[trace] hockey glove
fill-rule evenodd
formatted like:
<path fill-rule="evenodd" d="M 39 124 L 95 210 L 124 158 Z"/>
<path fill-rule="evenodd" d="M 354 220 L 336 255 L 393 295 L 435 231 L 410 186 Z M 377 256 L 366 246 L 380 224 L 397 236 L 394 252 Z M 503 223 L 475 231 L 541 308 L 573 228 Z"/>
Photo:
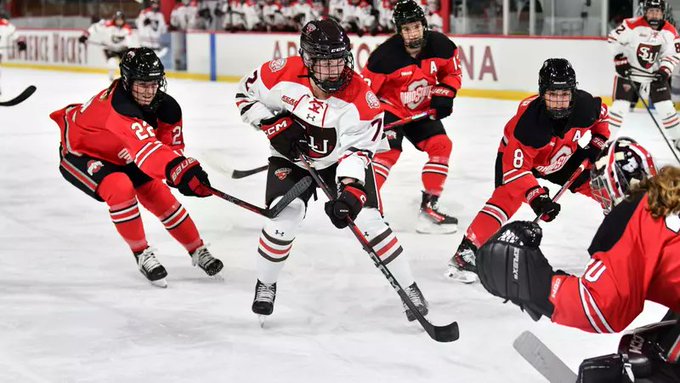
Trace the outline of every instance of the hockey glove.
<path fill-rule="evenodd" d="M 453 100 L 456 96 L 457 93 L 455 89 L 447 85 L 441 84 L 433 87 L 431 91 L 431 96 L 430 107 L 436 111 L 436 115 L 431 118 L 442 119 L 451 115 L 453 106 Z"/>
<path fill-rule="evenodd" d="M 86 34 L 82 35 L 78 38 L 79 43 L 84 44 L 86 43 L 88 39 L 88 35 L 84 35 Z"/>
<path fill-rule="evenodd" d="M 625 78 L 629 77 L 631 73 L 631 66 L 628 61 L 627 57 L 621 53 L 615 56 L 614 59 L 615 69 L 618 75 Z"/>
<path fill-rule="evenodd" d="M 654 75 L 655 77 L 654 82 L 660 83 L 662 84 L 667 83 L 671 75 L 671 72 L 667 68 L 662 66 L 655 73 L 654 71 Z"/>
<path fill-rule="evenodd" d="M 529 190 L 526 194 L 526 199 L 530 206 L 537 216 L 544 221 L 549 222 L 556 218 L 559 213 L 561 208 L 559 204 L 551 200 L 548 193 L 548 189 L 537 186 Z"/>
<path fill-rule="evenodd" d="M 542 236 L 542 228 L 533 222 L 515 221 L 504 226 L 476 252 L 476 261 L 477 273 L 483 286 L 492 294 L 510 301 L 531 313 L 532 318 L 538 320 L 542 314 L 550 318 L 555 308 L 549 300 L 549 296 L 552 280 L 555 273 L 545 257 L 539 247 Z"/>
<path fill-rule="evenodd" d="M 624 361 L 621 354 L 611 354 L 607 355 L 601 356 L 586 359 L 580 364 L 577 383 L 609 383 L 613 382 L 620 383 L 624 383 L 632 382 L 625 373 L 624 366 Z"/>
<path fill-rule="evenodd" d="M 146 26 L 150 25 L 151 23 L 151 19 L 149 18 L 145 18 L 143 21 L 143 25 Z"/>
<path fill-rule="evenodd" d="M 334 200 L 326 202 L 325 206 L 325 210 L 331 221 L 337 228 L 344 228 L 348 226 L 347 218 L 356 219 L 363 207 L 366 201 L 366 193 L 364 188 L 359 182 L 354 182 L 347 184 L 339 184 L 339 196 Z"/>
<path fill-rule="evenodd" d="M 198 160 L 181 156 L 169 162 L 166 168 L 166 181 L 169 186 L 177 188 L 182 194 L 188 196 L 207 197 L 213 194 L 206 186 L 210 186 L 207 173 L 202 168 Z"/>
<path fill-rule="evenodd" d="M 27 47 L 27 45 L 25 41 L 24 40 L 20 40 L 16 43 L 19 51 L 26 51 Z"/>
<path fill-rule="evenodd" d="M 267 136 L 272 146 L 278 152 L 289 159 L 294 160 L 307 145 L 304 127 L 294 120 L 290 112 L 286 111 L 267 119 L 262 120 L 260 124 L 260 128 Z"/>

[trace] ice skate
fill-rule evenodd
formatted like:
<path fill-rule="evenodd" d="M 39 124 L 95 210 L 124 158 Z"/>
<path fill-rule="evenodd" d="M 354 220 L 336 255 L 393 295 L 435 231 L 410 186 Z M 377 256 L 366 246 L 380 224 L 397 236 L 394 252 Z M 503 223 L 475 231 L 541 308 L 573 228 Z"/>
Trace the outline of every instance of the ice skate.
<path fill-rule="evenodd" d="M 423 192 L 421 205 L 416 230 L 418 233 L 429 234 L 451 234 L 456 232 L 458 220 L 454 217 L 446 214 L 441 211 L 438 205 L 438 201 L 439 197 L 434 195 Z"/>
<path fill-rule="evenodd" d="M 167 275 L 167 271 L 157 259 L 152 249 L 149 247 L 139 254 L 135 254 L 135 256 L 139 270 L 154 286 L 165 288 L 167 287 L 167 283 L 165 279 Z"/>
<path fill-rule="evenodd" d="M 193 266 L 197 266 L 201 268 L 208 276 L 214 276 L 221 271 L 223 267 L 223 263 L 218 259 L 213 257 L 205 245 L 203 245 L 200 247 L 191 254 L 192 262 Z"/>
<path fill-rule="evenodd" d="M 404 289 L 404 290 L 413 304 L 415 305 L 417 309 L 424 317 L 429 313 L 428 304 L 419 288 L 415 282 L 413 284 Z M 414 321 L 416 317 L 410 308 L 403 301 L 403 305 L 408 321 Z"/>
<path fill-rule="evenodd" d="M 449 262 L 448 270 L 446 276 L 452 280 L 464 283 L 475 283 L 478 279 L 476 273 L 475 256 L 476 246 L 466 237 L 464 237 L 456 252 Z"/>
<path fill-rule="evenodd" d="M 264 319 L 273 313 L 274 303 L 276 296 L 276 283 L 270 284 L 265 284 L 258 280 L 255 289 L 255 294 L 252 306 L 252 311 L 259 316 L 260 326 L 264 326 Z"/>

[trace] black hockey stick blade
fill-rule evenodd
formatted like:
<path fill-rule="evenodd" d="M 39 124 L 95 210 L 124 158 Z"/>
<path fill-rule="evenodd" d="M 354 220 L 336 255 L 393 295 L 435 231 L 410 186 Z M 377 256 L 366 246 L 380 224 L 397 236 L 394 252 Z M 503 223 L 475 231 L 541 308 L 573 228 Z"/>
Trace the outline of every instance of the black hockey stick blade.
<path fill-rule="evenodd" d="M 31 85 L 24 90 L 24 91 L 14 98 L 10 100 L 0 102 L 0 106 L 13 106 L 18 104 L 24 101 L 28 98 L 35 92 L 37 88 L 35 86 Z"/>
<path fill-rule="evenodd" d="M 577 375 L 555 354 L 537 337 L 529 331 L 524 331 L 513 343 L 513 348 L 542 375 L 551 383 L 575 383 L 577 379 Z"/>
<path fill-rule="evenodd" d="M 243 170 L 233 170 L 231 177 L 235 179 L 238 179 L 247 177 L 258 173 L 264 171 L 268 169 L 268 165 L 264 165 L 253 169 Z"/>
<path fill-rule="evenodd" d="M 273 218 L 277 216 L 282 212 L 284 208 L 290 204 L 293 200 L 297 198 L 311 186 L 312 182 L 312 177 L 306 176 L 300 180 L 273 206 L 268 209 L 266 216 L 270 218 Z"/>

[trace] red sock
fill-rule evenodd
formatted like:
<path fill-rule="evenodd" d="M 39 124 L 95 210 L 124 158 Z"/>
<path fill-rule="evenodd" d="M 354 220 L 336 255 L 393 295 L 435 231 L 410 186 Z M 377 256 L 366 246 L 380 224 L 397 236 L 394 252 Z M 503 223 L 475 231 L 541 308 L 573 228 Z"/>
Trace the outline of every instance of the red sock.
<path fill-rule="evenodd" d="M 137 190 L 138 198 L 142 205 L 159 218 L 170 234 L 191 253 L 204 244 L 193 221 L 185 209 L 172 194 L 167 186 L 158 180 L 154 180 L 145 184 Z"/>
<path fill-rule="evenodd" d="M 127 175 L 123 173 L 112 173 L 104 178 L 98 187 L 97 192 L 105 201 L 109 207 L 110 217 L 121 237 L 127 242 L 133 253 L 139 253 L 148 247 L 142 220 L 139 211 L 134 189 L 132 183 Z"/>
<path fill-rule="evenodd" d="M 522 194 L 516 194 L 512 186 L 503 185 L 495 189 L 491 197 L 473 220 L 467 230 L 465 236 L 479 248 L 482 245 L 492 236 L 513 216 L 522 205 L 524 198 Z"/>
<path fill-rule="evenodd" d="M 452 148 L 451 140 L 444 134 L 439 134 L 418 143 L 417 147 L 428 154 L 429 160 L 424 166 L 422 170 L 422 181 L 424 189 L 426 193 L 438 196 L 442 193 L 448 174 L 448 163 Z"/>
<path fill-rule="evenodd" d="M 373 163 L 376 179 L 376 185 L 379 191 L 380 191 L 387 179 L 392 166 L 397 162 L 401 152 L 400 150 L 392 149 L 386 152 L 379 153 L 374 156 Z"/>

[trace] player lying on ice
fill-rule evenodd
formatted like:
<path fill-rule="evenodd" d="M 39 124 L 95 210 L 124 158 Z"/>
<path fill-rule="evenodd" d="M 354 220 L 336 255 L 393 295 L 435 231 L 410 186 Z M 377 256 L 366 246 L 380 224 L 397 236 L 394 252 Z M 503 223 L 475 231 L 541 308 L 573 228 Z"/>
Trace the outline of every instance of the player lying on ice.
<path fill-rule="evenodd" d="M 479 249 L 476 257 L 479 278 L 483 286 L 494 295 L 508 299 L 530 313 L 536 321 L 543 314 L 556 323 L 590 332 L 611 333 L 622 331 L 643 309 L 645 299 L 656 302 L 680 313 L 680 236 L 680 168 L 667 166 L 657 172 L 650 154 L 632 139 L 620 138 L 606 146 L 596 160 L 589 178 L 593 196 L 600 201 L 607 215 L 598 229 L 588 250 L 591 257 L 582 276 L 578 277 L 559 270 L 554 271 L 539 247 L 542 235 L 540 227 L 532 222 L 513 222 L 505 226 Z M 587 359 L 581 365 L 578 383 L 613 383 L 634 381 L 639 382 L 680 382 L 680 326 L 674 319 L 638 329 L 623 337 L 617 354 Z"/>

